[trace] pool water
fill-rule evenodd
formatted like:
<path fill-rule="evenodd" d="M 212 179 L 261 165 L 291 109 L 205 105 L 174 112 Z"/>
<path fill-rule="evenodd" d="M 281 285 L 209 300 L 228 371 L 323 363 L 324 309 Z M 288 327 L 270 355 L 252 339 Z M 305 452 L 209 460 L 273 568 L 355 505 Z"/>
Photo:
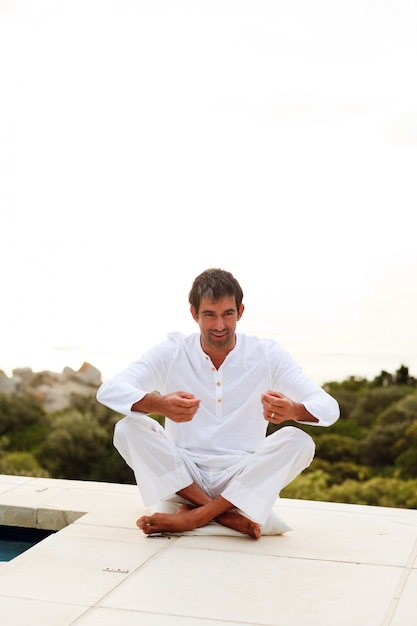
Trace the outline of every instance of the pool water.
<path fill-rule="evenodd" d="M 9 561 L 30 548 L 51 534 L 56 531 L 8 526 L 0 526 L 0 562 Z"/>

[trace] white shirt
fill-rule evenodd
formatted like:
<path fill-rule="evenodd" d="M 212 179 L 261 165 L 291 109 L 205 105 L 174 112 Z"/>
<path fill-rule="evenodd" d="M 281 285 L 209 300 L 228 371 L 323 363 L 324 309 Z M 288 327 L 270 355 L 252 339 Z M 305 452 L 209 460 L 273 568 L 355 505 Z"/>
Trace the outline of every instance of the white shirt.
<path fill-rule="evenodd" d="M 216 466 L 215 458 L 219 456 L 219 464 L 224 465 L 225 456 L 235 457 L 254 451 L 265 437 L 268 423 L 264 418 L 261 395 L 269 390 L 283 393 L 294 401 L 303 403 L 307 410 L 319 420 L 316 425 L 329 426 L 339 418 L 339 407 L 337 401 L 309 379 L 288 353 L 272 340 L 236 333 L 236 347 L 227 356 L 218 371 L 200 346 L 200 333 L 185 335 L 178 333 L 171 333 L 166 341 L 151 349 L 119 374 L 105 382 L 100 388 L 97 395 L 99 401 L 119 413 L 135 415 L 131 410 L 131 406 L 153 390 L 163 395 L 179 391 L 189 392 L 201 401 L 199 409 L 191 422 L 178 423 L 166 418 L 165 430 L 167 435 L 178 447 L 199 458 L 207 457 L 211 465 Z"/>

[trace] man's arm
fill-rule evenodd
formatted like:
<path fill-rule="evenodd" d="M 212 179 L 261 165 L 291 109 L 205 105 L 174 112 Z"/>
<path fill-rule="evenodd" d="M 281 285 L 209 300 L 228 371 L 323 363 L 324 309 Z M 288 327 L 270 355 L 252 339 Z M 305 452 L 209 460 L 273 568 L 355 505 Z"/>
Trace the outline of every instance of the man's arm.
<path fill-rule="evenodd" d="M 183 391 L 179 391 L 165 395 L 160 395 L 156 393 L 148 393 L 140 400 L 132 404 L 131 409 L 133 411 L 142 412 L 147 414 L 152 413 L 156 413 L 167 417 L 175 422 L 184 422 L 192 420 L 200 405 L 200 400 L 196 398 L 191 394 Z"/>
<path fill-rule="evenodd" d="M 306 422 L 317 423 L 320 421 L 308 411 L 302 403 L 295 402 L 283 394 L 273 391 L 269 391 L 262 395 L 263 413 L 266 420 L 275 424 L 279 424 L 285 421 L 291 420 L 299 422 Z"/>

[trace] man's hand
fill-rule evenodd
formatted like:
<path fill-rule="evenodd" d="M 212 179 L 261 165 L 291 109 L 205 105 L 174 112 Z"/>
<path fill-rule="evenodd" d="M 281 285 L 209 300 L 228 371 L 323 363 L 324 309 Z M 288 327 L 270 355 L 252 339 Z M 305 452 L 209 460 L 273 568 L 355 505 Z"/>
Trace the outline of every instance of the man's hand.
<path fill-rule="evenodd" d="M 161 404 L 161 408 L 158 412 L 164 415 L 175 422 L 186 422 L 192 420 L 200 405 L 200 400 L 195 398 L 192 394 L 183 391 L 179 391 L 165 396 L 160 396 Z"/>
<path fill-rule="evenodd" d="M 146 395 L 139 401 L 132 405 L 132 411 L 138 411 L 146 413 L 155 413 L 160 414 L 176 422 L 186 422 L 192 420 L 200 405 L 200 400 L 196 398 L 190 393 L 182 391 L 178 391 L 167 395 L 159 395 L 155 393 L 151 393 Z"/>
<path fill-rule="evenodd" d="M 307 411 L 303 404 L 295 402 L 283 394 L 273 391 L 269 391 L 261 396 L 264 418 L 268 421 L 275 424 L 279 424 L 288 420 L 308 422 L 318 422 L 317 418 Z"/>

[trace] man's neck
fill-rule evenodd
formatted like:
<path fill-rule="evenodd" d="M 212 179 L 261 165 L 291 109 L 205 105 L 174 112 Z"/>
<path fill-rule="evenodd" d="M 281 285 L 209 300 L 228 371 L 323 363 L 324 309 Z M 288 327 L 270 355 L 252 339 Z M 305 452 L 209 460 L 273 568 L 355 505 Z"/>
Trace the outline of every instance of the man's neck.
<path fill-rule="evenodd" d="M 215 349 L 214 347 L 204 344 L 206 343 L 201 342 L 201 346 L 206 355 L 209 356 L 213 364 L 217 370 L 220 368 L 229 353 L 235 348 L 236 344 L 236 336 L 234 339 L 233 345 L 226 347 L 228 348 Z"/>

